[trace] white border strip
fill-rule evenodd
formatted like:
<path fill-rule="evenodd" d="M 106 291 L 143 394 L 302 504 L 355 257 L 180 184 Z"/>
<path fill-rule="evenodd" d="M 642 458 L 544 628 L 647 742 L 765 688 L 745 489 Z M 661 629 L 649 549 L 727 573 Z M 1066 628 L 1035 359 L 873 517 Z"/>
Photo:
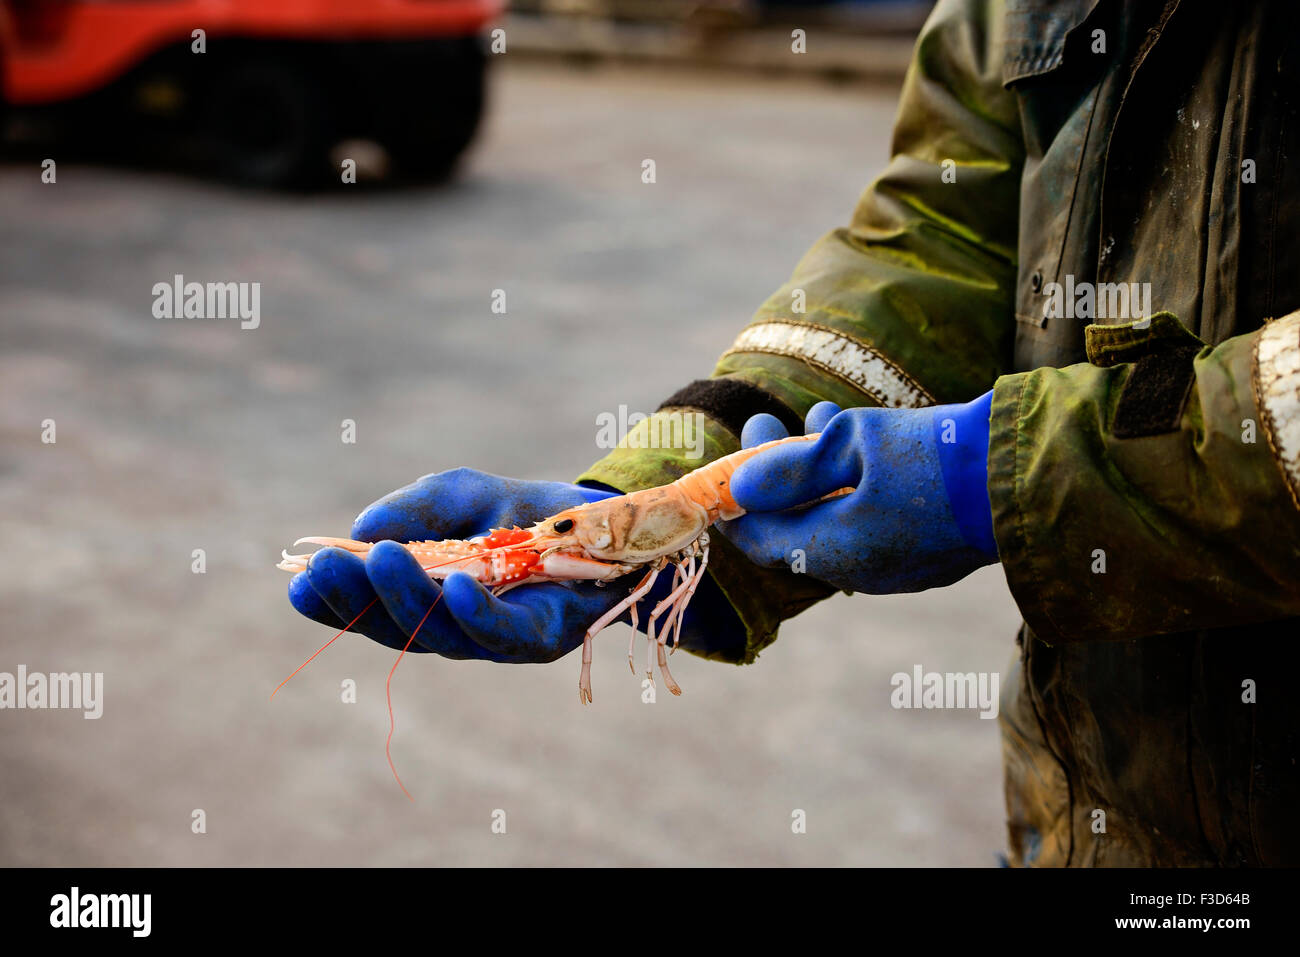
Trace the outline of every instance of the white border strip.
<path fill-rule="evenodd" d="M 886 408 L 918 408 L 934 404 L 933 397 L 895 365 L 863 344 L 826 327 L 787 321 L 770 321 L 751 325 L 742 331 L 724 357 L 736 353 L 764 353 L 798 358 L 834 374 L 875 398 Z"/>
<path fill-rule="evenodd" d="M 1289 483 L 1293 496 L 1300 505 L 1300 311 L 1267 324 L 1258 336 L 1256 348 L 1257 401 L 1264 418 L 1269 440 Z"/>

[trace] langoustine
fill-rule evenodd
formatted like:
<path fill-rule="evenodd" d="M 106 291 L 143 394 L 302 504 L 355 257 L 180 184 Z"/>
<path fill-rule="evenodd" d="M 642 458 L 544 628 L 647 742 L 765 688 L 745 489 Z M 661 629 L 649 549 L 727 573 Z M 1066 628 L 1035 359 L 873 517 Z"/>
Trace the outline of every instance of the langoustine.
<path fill-rule="evenodd" d="M 484 536 L 467 540 L 422 541 L 403 543 L 430 576 L 440 580 L 455 572 L 466 572 L 499 595 L 522 584 L 584 580 L 604 583 L 645 568 L 647 572 L 630 593 L 591 624 L 584 636 L 579 692 L 582 703 L 591 703 L 592 642 L 596 634 L 628 612 L 632 623 L 629 664 L 633 661 L 638 621 L 637 603 L 649 593 L 661 572 L 670 565 L 674 568 L 671 592 L 647 615 L 647 676 L 652 682 L 655 657 L 666 686 L 675 695 L 682 693 L 667 665 L 669 631 L 676 651 L 684 613 L 706 571 L 709 553 L 708 528 L 718 521 L 735 519 L 744 514 L 730 492 L 730 480 L 736 468 L 755 455 L 782 444 L 816 440 L 817 434 L 784 438 L 730 454 L 689 473 L 669 484 L 569 508 L 528 528 L 497 529 Z M 295 542 L 342 548 L 364 558 L 372 544 L 346 539 L 309 536 Z M 311 555 L 284 553 L 277 567 L 291 572 L 304 571 Z"/>

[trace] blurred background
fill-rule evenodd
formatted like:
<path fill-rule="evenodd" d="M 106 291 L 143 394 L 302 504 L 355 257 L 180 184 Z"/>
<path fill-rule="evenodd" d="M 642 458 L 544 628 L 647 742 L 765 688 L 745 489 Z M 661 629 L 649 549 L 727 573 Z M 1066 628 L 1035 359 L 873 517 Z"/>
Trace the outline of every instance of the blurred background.
<path fill-rule="evenodd" d="M 996 567 L 943 591 L 887 598 L 837 596 L 795 619 L 752 667 L 674 659 L 684 696 L 645 706 L 624 661 L 624 625 L 597 640 L 594 707 L 576 702 L 577 656 L 546 666 L 503 666 L 407 656 L 393 681 L 395 761 L 416 803 L 405 800 L 386 764 L 384 680 L 395 655 L 359 636 L 340 640 L 274 698 L 269 692 L 330 635 L 289 608 L 278 552 L 302 534 L 343 534 L 364 505 L 425 473 L 463 465 L 525 478 L 569 480 L 597 457 L 597 414 L 650 410 L 682 384 L 705 375 L 749 316 L 819 235 L 848 219 L 855 197 L 886 161 L 899 84 L 926 3 L 668 3 L 375 1 L 371 2 L 6 2 L 0 38 L 6 153 L 0 168 L 0 509 L 2 516 L 0 670 L 104 672 L 104 717 L 86 721 L 79 711 L 0 710 L 0 865 L 740 865 L 993 865 L 1004 843 L 998 728 L 972 711 L 894 711 L 889 678 L 901 670 L 1007 672 L 1018 616 Z M 153 286 L 179 275 L 197 282 L 260 282 L 260 324 L 155 319 Z M 793 810 L 807 813 L 807 834 L 792 834 Z M 507 291 L 506 314 L 491 311 L 495 289 Z M 806 54 L 791 51 L 793 30 L 805 30 Z M 641 182 L 645 158 L 655 159 L 656 183 Z M 342 420 L 355 421 L 356 443 L 341 441 Z M 356 681 L 357 703 L 341 700 L 345 679 Z M 492 833 L 495 810 L 506 811 L 506 834 Z"/>

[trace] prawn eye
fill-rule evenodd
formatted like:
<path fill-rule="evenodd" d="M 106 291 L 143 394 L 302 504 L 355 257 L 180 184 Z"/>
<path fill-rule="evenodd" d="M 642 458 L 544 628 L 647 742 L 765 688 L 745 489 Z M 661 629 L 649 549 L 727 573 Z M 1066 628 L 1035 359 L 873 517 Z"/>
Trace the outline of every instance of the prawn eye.
<path fill-rule="evenodd" d="M 562 534 L 569 532 L 574 526 L 574 519 L 564 519 L 555 523 L 554 528 L 555 532 Z"/>

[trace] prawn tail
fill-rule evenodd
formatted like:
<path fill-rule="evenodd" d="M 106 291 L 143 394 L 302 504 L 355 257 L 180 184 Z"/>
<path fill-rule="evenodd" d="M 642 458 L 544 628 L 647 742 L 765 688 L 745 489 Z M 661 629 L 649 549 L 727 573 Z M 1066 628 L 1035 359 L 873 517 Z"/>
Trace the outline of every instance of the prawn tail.
<path fill-rule="evenodd" d="M 745 514 L 745 510 L 737 504 L 731 492 L 731 480 L 736 470 L 755 455 L 784 444 L 813 441 L 820 437 L 819 433 L 787 437 L 729 454 L 687 474 L 673 483 L 690 500 L 708 511 L 710 524 L 719 520 L 732 520 Z"/>

